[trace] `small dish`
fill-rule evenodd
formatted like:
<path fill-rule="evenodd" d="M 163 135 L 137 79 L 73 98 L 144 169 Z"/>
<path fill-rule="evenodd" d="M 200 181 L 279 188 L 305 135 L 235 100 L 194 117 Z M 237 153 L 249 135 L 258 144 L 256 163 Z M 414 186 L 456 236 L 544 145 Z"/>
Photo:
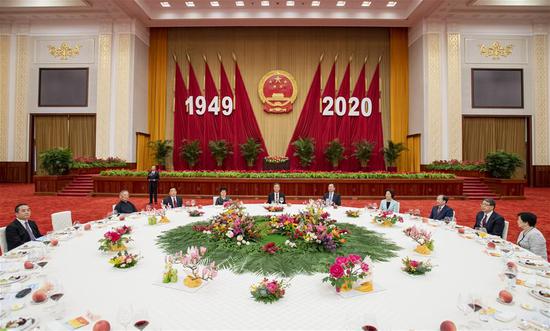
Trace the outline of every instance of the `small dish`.
<path fill-rule="evenodd" d="M 497 320 L 503 322 L 509 322 L 515 319 L 516 318 L 516 314 L 511 312 L 497 312 L 492 316 Z"/>
<path fill-rule="evenodd" d="M 535 309 L 536 308 L 532 305 L 527 303 L 524 303 L 520 305 L 523 309 L 530 311 L 534 311 Z"/>
<path fill-rule="evenodd" d="M 510 306 L 515 304 L 515 302 L 513 301 L 509 303 L 504 302 L 503 300 L 498 297 L 497 296 L 496 301 L 499 302 L 501 304 Z"/>

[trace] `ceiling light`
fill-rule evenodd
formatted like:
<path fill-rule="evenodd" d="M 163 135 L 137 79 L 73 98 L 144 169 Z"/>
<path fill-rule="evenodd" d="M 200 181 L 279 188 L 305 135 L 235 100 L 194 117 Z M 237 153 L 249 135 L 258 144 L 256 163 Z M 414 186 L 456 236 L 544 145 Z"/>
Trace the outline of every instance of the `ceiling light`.
<path fill-rule="evenodd" d="M 236 1 L 235 4 L 237 7 L 244 7 L 245 5 L 244 1 Z"/>
<path fill-rule="evenodd" d="M 170 3 L 166 1 L 162 1 L 161 3 L 160 1 L 160 5 L 165 8 L 170 7 L 171 7 Z"/>
<path fill-rule="evenodd" d="M 213 7 L 219 7 L 220 5 L 218 1 L 210 1 L 210 6 Z"/>
<path fill-rule="evenodd" d="M 192 1 L 186 1 L 185 4 L 187 7 L 195 7 L 195 3 Z"/>
<path fill-rule="evenodd" d="M 287 0 L 289 1 L 286 1 L 286 6 L 289 6 L 290 7 L 295 5 L 295 1 L 291 0 Z"/>
<path fill-rule="evenodd" d="M 371 1 L 363 1 L 361 5 L 363 7 L 369 7 L 371 5 Z"/>
<path fill-rule="evenodd" d="M 346 5 L 346 1 L 337 1 L 337 2 L 336 6 L 339 7 L 344 7 Z"/>
<path fill-rule="evenodd" d="M 387 5 L 385 6 L 390 7 L 395 7 L 397 5 L 397 1 L 388 1 Z"/>
<path fill-rule="evenodd" d="M 261 5 L 262 7 L 266 7 L 270 6 L 270 5 L 269 1 L 265 0 L 263 0 L 262 2 L 261 0 Z"/>
<path fill-rule="evenodd" d="M 320 1 L 312 1 L 311 4 L 312 7 L 319 7 L 320 5 Z"/>

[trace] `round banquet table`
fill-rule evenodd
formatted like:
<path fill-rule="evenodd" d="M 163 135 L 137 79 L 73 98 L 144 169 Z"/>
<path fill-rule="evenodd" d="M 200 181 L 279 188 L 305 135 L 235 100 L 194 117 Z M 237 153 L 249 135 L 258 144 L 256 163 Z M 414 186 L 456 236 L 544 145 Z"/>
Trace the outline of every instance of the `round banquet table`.
<path fill-rule="evenodd" d="M 254 330 L 360 330 L 362 325 L 371 324 L 383 329 L 412 330 L 438 329 L 442 321 L 451 320 L 460 325 L 472 320 L 479 322 L 480 328 L 489 330 L 516 329 L 521 318 L 549 321 L 538 311 L 546 304 L 530 296 L 526 287 L 517 286 L 513 292 L 515 305 L 507 306 L 495 302 L 499 292 L 507 284 L 501 275 L 504 269 L 504 258 L 488 256 L 482 241 L 461 237 L 454 228 L 425 224 L 406 215 L 404 223 L 388 228 L 371 223 L 373 213 L 364 210 L 359 218 L 348 218 L 344 212 L 349 208 L 327 209 L 333 218 L 339 222 L 357 224 L 379 233 L 402 247 L 397 256 L 386 262 L 374 262 L 373 277 L 375 288 L 383 291 L 346 298 L 336 294 L 334 288 L 321 280 L 327 274 L 300 275 L 294 276 L 284 298 L 273 304 L 258 303 L 252 299 L 249 290 L 251 285 L 261 280 L 261 276 L 248 273 L 236 274 L 229 270 L 221 270 L 216 278 L 198 291 L 193 293 L 162 287 L 152 284 L 160 281 L 164 270 L 165 252 L 157 246 L 157 236 L 165 231 L 200 220 L 206 220 L 222 211 L 221 207 L 203 206 L 204 216 L 191 218 L 184 209 L 168 210 L 167 215 L 171 222 L 167 224 L 149 226 L 145 215 L 132 215 L 122 221 L 107 225 L 93 225 L 92 231 L 79 231 L 71 238 L 49 249 L 49 263 L 43 270 L 46 279 L 53 280 L 63 286 L 65 313 L 60 321 L 54 320 L 46 305 L 30 305 L 31 295 L 25 297 L 27 304 L 23 310 L 11 313 L 9 317 L 30 316 L 39 318 L 40 330 L 69 330 L 63 323 L 70 319 L 91 312 L 110 322 L 113 329 L 123 329 L 117 318 L 120 307 L 133 307 L 134 312 L 145 311 L 150 322 L 149 330 L 209 329 Z M 136 267 L 126 270 L 115 269 L 107 261 L 115 253 L 104 253 L 98 250 L 98 241 L 109 228 L 125 224 L 134 227 L 129 251 L 143 256 Z M 423 276 L 411 276 L 401 270 L 401 259 L 405 257 L 424 259 L 413 252 L 415 242 L 403 234 L 403 229 L 414 224 L 431 230 L 435 244 L 435 250 L 430 258 L 435 267 L 431 272 Z M 479 295 L 485 304 L 505 312 L 513 312 L 518 315 L 512 322 L 504 323 L 491 318 L 483 323 L 474 315 L 466 316 L 458 307 L 458 297 L 471 294 Z M 271 215 L 260 205 L 245 205 L 249 215 Z M 548 284 L 549 280 L 532 273 L 517 276 L 523 279 L 535 278 Z M 303 209 L 304 205 L 293 205 L 285 208 L 284 213 L 295 213 Z M 538 309 L 530 312 L 519 307 L 524 302 Z M 25 287 L 24 283 L 10 286 L 12 291 Z M 80 330 L 91 330 L 92 323 Z M 26 283 L 38 282 L 35 277 Z M 179 269 L 180 281 L 183 273 Z"/>

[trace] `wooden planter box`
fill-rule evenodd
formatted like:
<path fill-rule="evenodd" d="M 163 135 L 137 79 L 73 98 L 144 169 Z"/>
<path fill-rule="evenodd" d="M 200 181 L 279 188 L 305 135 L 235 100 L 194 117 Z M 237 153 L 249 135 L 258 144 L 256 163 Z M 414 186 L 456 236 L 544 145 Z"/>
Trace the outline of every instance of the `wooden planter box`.
<path fill-rule="evenodd" d="M 368 198 L 375 198 L 382 199 L 386 189 L 390 188 L 394 190 L 400 199 L 416 199 L 428 198 L 432 199 L 439 194 L 460 198 L 464 198 L 463 193 L 463 179 L 346 179 L 329 179 L 305 178 L 299 179 L 295 178 L 287 179 L 279 178 L 275 179 L 237 178 L 171 177 L 161 177 L 158 191 L 160 196 L 167 195 L 170 188 L 175 187 L 181 195 L 197 197 L 210 197 L 218 194 L 221 186 L 227 187 L 229 196 L 233 198 L 265 198 L 272 189 L 273 183 L 277 182 L 281 184 L 281 191 L 290 198 L 320 198 L 327 190 L 328 184 L 333 183 L 336 187 L 336 191 L 345 197 Z M 146 195 L 148 188 L 146 177 L 93 176 L 94 188 L 92 195 L 109 196 L 118 195 L 121 190 L 126 189 L 133 195 Z"/>
<path fill-rule="evenodd" d="M 109 170 L 133 169 L 132 165 L 125 165 L 127 166 L 111 167 L 106 168 L 104 167 L 82 168 L 75 169 L 71 169 L 70 172 L 71 175 L 77 175 L 94 174 L 98 174 L 102 171 Z"/>
<path fill-rule="evenodd" d="M 429 172 L 446 173 L 454 174 L 458 177 L 475 177 L 482 178 L 487 177 L 487 175 L 485 171 L 482 172 L 474 170 L 430 170 L 426 169 L 426 165 L 421 165 L 421 171 L 425 172 Z"/>
<path fill-rule="evenodd" d="M 524 188 L 526 184 L 526 180 L 516 179 L 509 179 L 487 178 L 482 179 L 486 185 L 498 196 L 503 199 L 525 199 L 524 192 Z"/>
<path fill-rule="evenodd" d="M 266 162 L 265 158 L 263 161 L 263 170 L 271 171 L 275 171 L 280 170 L 278 171 L 285 170 L 289 170 L 290 168 L 290 160 L 280 163 L 274 163 Z"/>
<path fill-rule="evenodd" d="M 76 175 L 63 175 L 61 176 L 34 176 L 35 194 L 40 195 L 55 195 L 63 189 L 67 185 L 72 182 Z"/>

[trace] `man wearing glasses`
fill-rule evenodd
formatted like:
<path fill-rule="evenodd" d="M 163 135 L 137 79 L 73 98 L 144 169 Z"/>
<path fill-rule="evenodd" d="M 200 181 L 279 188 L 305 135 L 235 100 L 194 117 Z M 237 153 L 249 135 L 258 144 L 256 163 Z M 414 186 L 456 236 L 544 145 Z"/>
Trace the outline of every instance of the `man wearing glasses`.
<path fill-rule="evenodd" d="M 488 234 L 490 234 L 502 237 L 503 232 L 505 223 L 503 217 L 494 211 L 496 204 L 495 200 L 489 198 L 485 198 L 481 204 L 481 210 L 476 216 L 476 222 L 473 228 L 485 228 Z"/>

